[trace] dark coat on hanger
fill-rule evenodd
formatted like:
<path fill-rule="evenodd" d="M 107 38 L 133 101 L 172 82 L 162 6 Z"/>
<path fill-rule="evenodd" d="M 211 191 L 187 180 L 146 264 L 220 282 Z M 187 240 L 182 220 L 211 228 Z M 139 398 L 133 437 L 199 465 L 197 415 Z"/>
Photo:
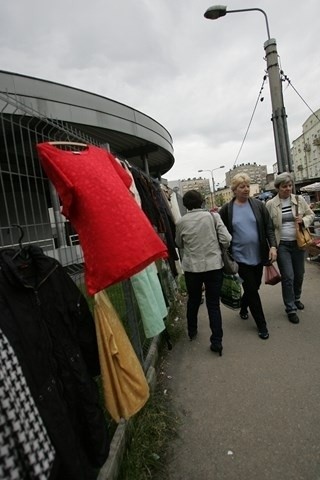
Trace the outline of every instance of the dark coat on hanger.
<path fill-rule="evenodd" d="M 167 246 L 169 254 L 168 261 L 173 276 L 176 277 L 178 273 L 174 262 L 179 259 L 177 253 L 174 239 L 175 237 L 175 226 L 169 207 L 165 201 L 159 183 L 153 180 L 141 171 L 136 168 L 132 168 L 131 172 L 137 189 L 141 199 L 141 206 L 144 212 L 149 219 L 152 225 L 154 225 Z"/>
<path fill-rule="evenodd" d="M 109 443 L 104 416 L 100 407 L 96 384 L 92 377 L 99 374 L 99 364 L 94 322 L 83 295 L 58 261 L 43 254 L 42 249 L 30 245 L 28 249 L 28 256 L 18 255 L 13 259 L 15 250 L 0 252 L 0 327 L 8 338 L 18 358 L 30 389 L 46 428 L 57 453 L 57 457 L 52 478 L 65 478 L 69 480 L 87 480 L 95 477 L 94 470 L 103 464 L 108 455 Z"/>

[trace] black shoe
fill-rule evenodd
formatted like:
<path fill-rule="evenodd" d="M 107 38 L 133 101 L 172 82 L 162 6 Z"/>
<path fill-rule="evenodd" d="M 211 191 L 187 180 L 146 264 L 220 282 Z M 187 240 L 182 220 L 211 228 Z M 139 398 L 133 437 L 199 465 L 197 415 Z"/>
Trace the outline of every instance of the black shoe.
<path fill-rule="evenodd" d="M 264 331 L 259 331 L 258 334 L 259 338 L 263 339 L 264 340 L 265 340 L 269 338 L 269 334 L 267 330 L 262 330 Z"/>
<path fill-rule="evenodd" d="M 305 308 L 303 303 L 299 301 L 295 301 L 295 306 L 296 304 L 297 309 L 302 310 Z"/>
<path fill-rule="evenodd" d="M 223 348 L 221 344 L 212 344 L 211 343 L 210 348 L 211 351 L 219 354 L 219 356 L 222 356 L 222 352 Z"/>
<path fill-rule="evenodd" d="M 191 341 L 197 337 L 197 333 L 199 333 L 197 331 L 191 334 L 189 334 L 189 337 L 190 341 Z"/>
<path fill-rule="evenodd" d="M 295 312 L 292 312 L 288 314 L 288 319 L 291 323 L 296 324 L 298 324 L 300 320 L 299 319 L 299 318 Z"/>
<path fill-rule="evenodd" d="M 245 320 L 249 318 L 248 312 L 246 311 L 240 311 L 239 316 L 240 314 L 240 318 Z"/>

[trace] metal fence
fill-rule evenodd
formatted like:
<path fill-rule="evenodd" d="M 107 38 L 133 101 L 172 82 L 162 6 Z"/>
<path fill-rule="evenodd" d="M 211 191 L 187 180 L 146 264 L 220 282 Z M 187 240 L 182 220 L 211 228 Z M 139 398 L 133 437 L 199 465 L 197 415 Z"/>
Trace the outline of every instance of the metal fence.
<path fill-rule="evenodd" d="M 65 268 L 84 293 L 84 258 L 77 234 L 70 223 L 60 212 L 60 201 L 54 187 L 43 171 L 37 156 L 36 144 L 45 141 L 79 141 L 99 146 L 98 141 L 64 122 L 43 117 L 31 107 L 21 103 L 18 98 L 0 93 L 0 248 L 18 246 L 20 241 L 24 245 L 35 244 L 41 247 L 46 255 L 56 258 Z M 150 343 L 144 334 L 140 314 L 130 282 L 127 280 L 111 287 L 106 290 L 124 325 L 135 350 L 142 363 L 145 361 Z M 176 285 L 167 262 L 162 260 L 157 262 L 160 282 L 168 305 L 174 300 Z"/>

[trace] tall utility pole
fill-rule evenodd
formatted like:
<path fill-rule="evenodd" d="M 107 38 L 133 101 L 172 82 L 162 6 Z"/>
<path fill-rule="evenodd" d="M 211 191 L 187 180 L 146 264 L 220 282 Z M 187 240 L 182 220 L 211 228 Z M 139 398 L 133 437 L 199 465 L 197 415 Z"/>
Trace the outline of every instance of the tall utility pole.
<path fill-rule="evenodd" d="M 293 172 L 292 161 L 287 124 L 287 115 L 285 110 L 283 98 L 282 83 L 280 73 L 276 41 L 274 38 L 270 38 L 270 34 L 267 15 L 261 8 L 255 8 L 231 10 L 227 10 L 227 6 L 217 5 L 208 8 L 204 14 L 205 18 L 214 20 L 226 15 L 228 13 L 232 13 L 252 11 L 260 11 L 265 17 L 268 39 L 264 44 L 267 66 L 272 107 L 272 119 L 276 154 L 278 174 L 287 171 Z"/>
<path fill-rule="evenodd" d="M 272 106 L 272 119 L 278 168 L 278 174 L 287 171 L 292 172 L 293 170 L 287 122 L 287 116 L 283 99 L 283 93 L 279 67 L 276 41 L 274 38 L 270 38 L 264 43 L 264 47 L 266 55 L 267 69 L 269 80 L 270 93 Z"/>

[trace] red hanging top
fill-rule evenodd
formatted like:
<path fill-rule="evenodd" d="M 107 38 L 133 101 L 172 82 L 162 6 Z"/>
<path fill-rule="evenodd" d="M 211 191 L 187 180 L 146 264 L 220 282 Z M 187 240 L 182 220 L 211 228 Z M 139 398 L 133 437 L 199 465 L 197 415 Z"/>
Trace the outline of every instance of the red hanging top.
<path fill-rule="evenodd" d="M 85 279 L 88 293 L 92 295 L 97 292 L 138 272 L 158 258 L 167 257 L 167 248 L 156 233 L 147 217 L 133 198 L 129 190 L 132 180 L 128 174 L 110 153 L 98 147 L 88 146 L 82 151 L 73 152 L 60 149 L 49 143 L 39 143 L 37 147 L 42 165 L 48 177 L 54 185 L 62 202 L 62 212 L 70 221 L 79 235 L 79 240 L 83 250 L 85 263 Z"/>

